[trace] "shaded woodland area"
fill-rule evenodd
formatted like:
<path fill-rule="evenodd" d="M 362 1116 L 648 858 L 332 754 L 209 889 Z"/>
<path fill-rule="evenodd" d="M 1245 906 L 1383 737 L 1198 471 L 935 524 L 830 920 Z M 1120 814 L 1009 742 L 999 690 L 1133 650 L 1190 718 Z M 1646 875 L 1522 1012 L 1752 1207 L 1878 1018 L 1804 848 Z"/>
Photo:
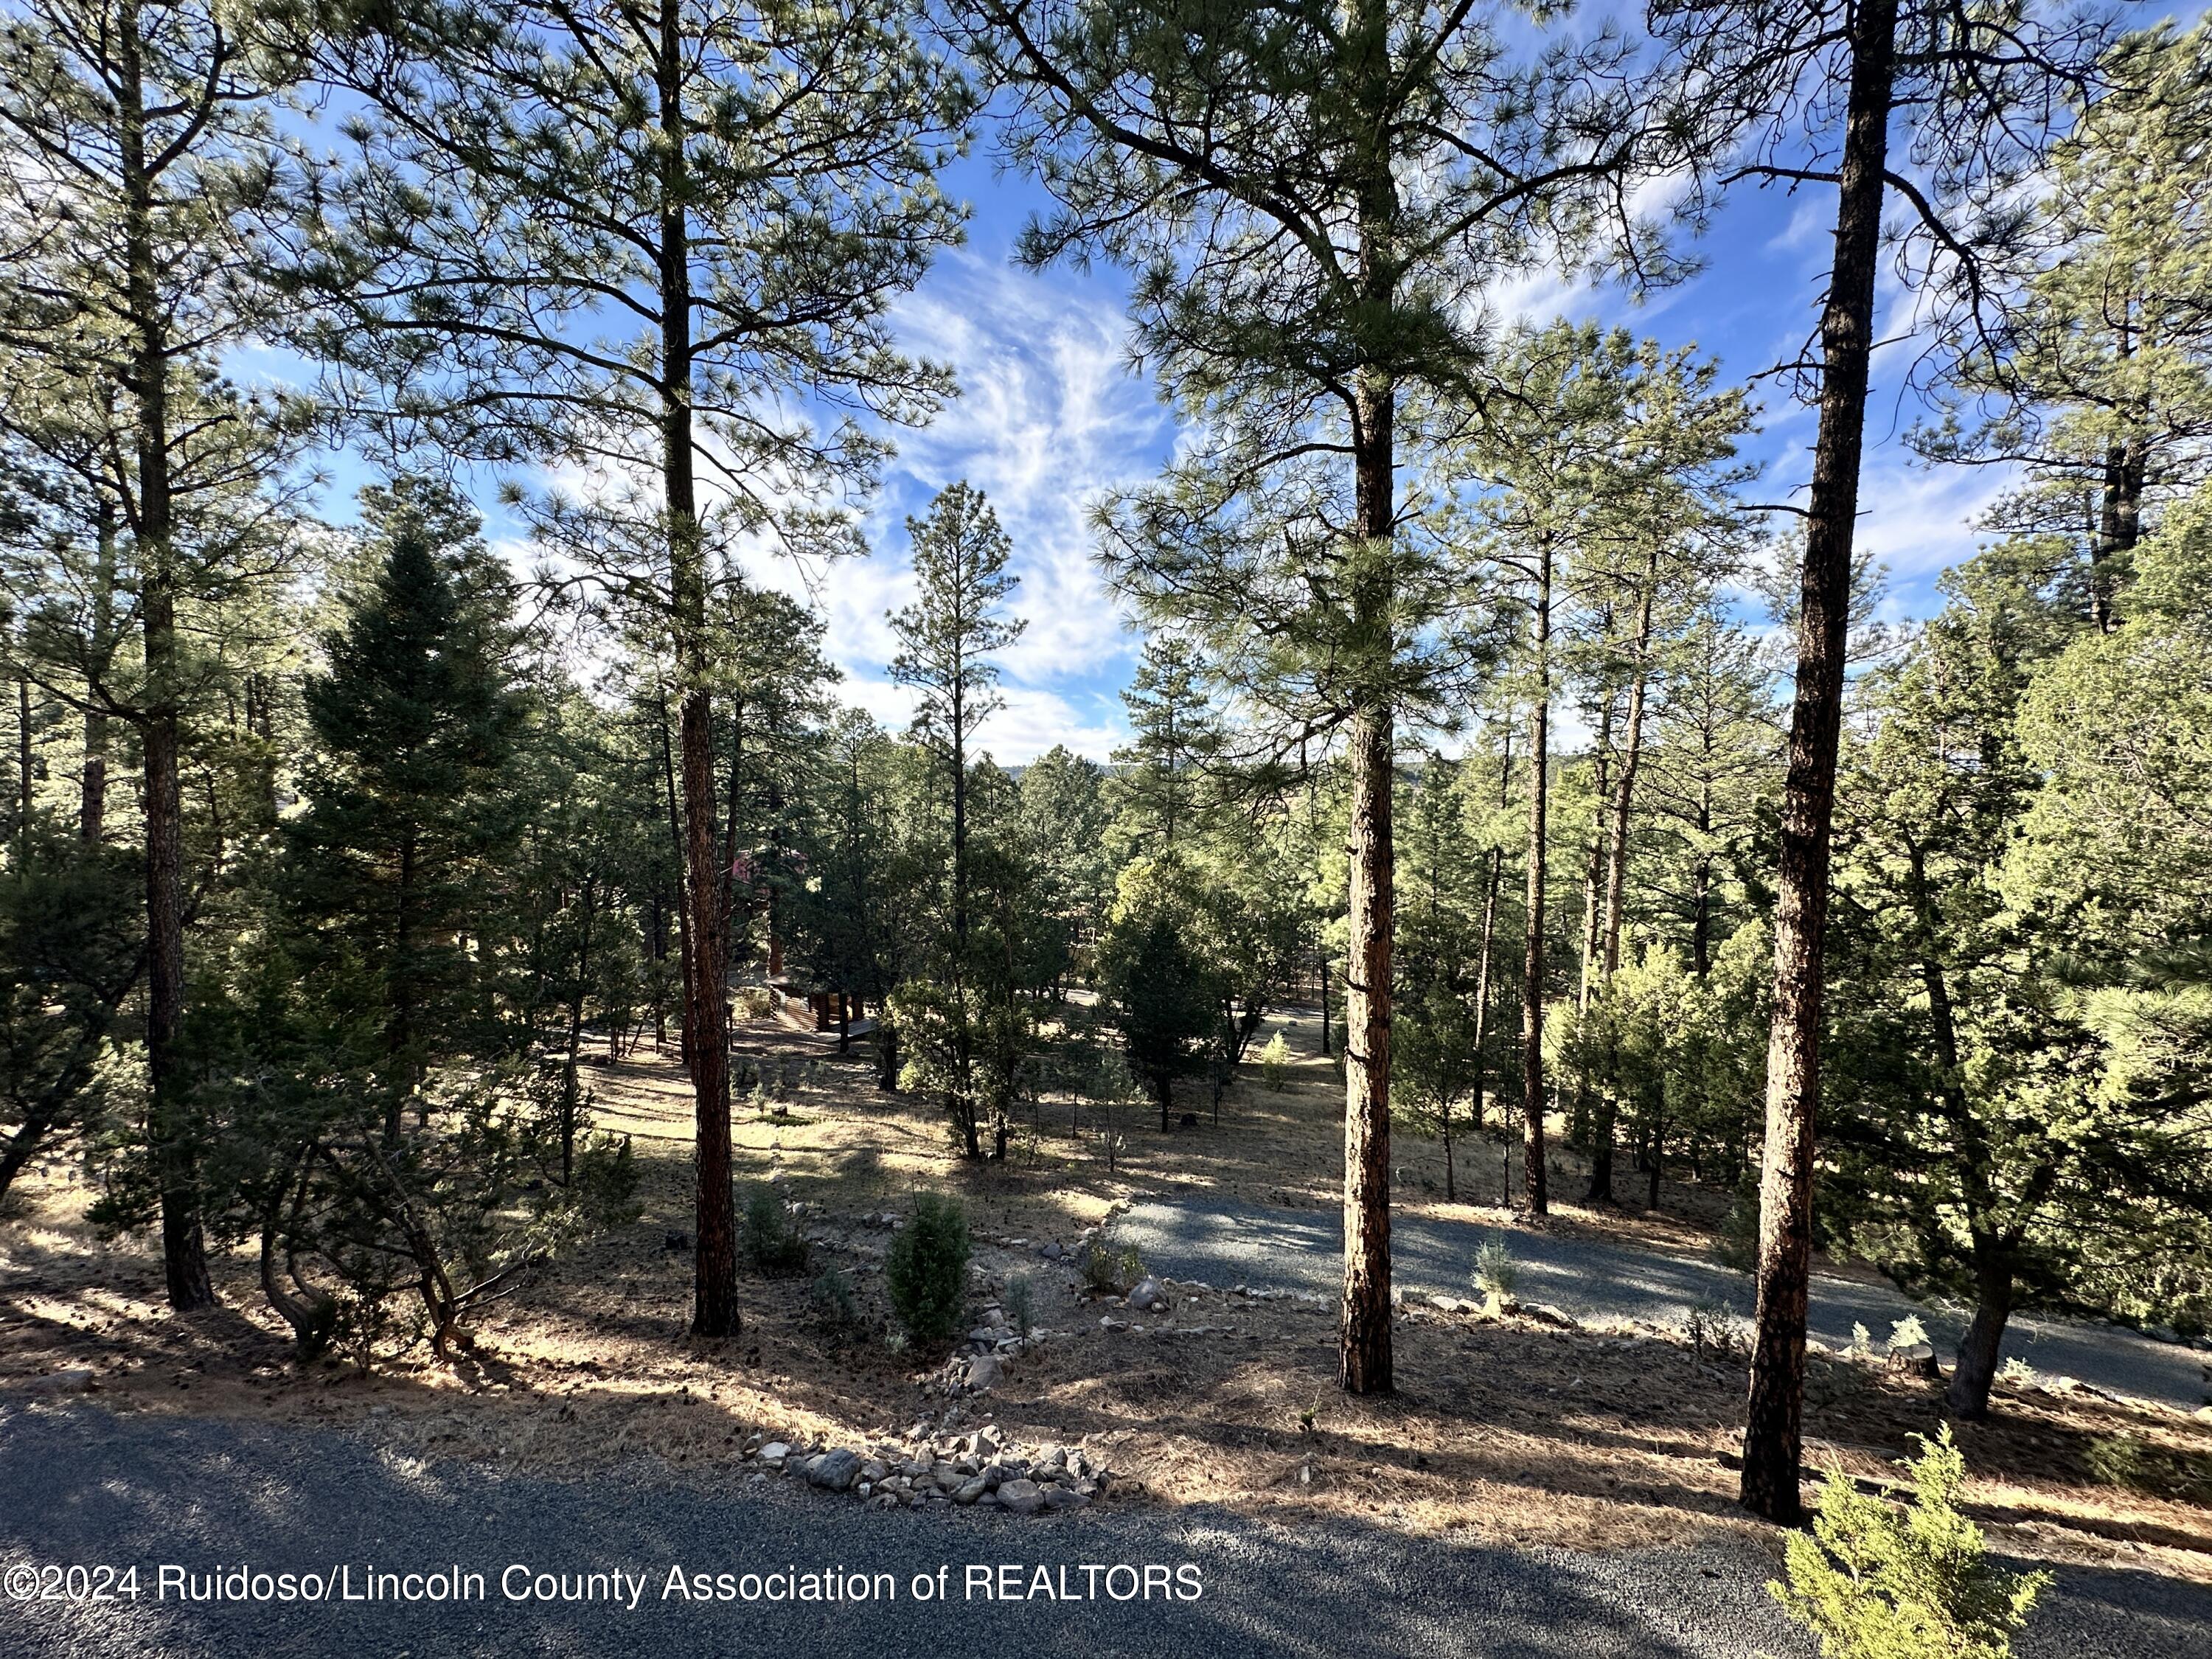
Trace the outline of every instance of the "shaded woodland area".
<path fill-rule="evenodd" d="M 1266 1133 L 1221 1110 L 1320 1058 L 1341 1073 L 1345 1259 L 1333 1383 L 1354 1398 L 1398 1387 L 1389 1219 L 1406 1145 L 1431 1147 L 1444 1205 L 1510 1139 L 1523 1214 L 1692 1209 L 1757 1274 L 1738 1498 L 1768 1520 L 1798 1521 L 1814 1252 L 1972 1308 L 1944 1389 L 1951 1417 L 1984 1418 L 2013 1315 L 2057 1310 L 2202 1338 L 2212 1321 L 2212 34 L 2020 4 L 1654 3 L 1636 28 L 1378 0 L 1291 10 L 1137 0 L 842 0 L 837 6 L 5 0 L 0 44 L 0 553 L 11 800 L 0 858 L 0 1199 L 33 1179 L 78 1188 L 94 1230 L 158 1243 L 167 1305 L 191 1313 L 239 1263 L 306 1361 L 460 1356 L 491 1310 L 636 1224 L 652 1182 L 601 1098 L 676 1069 L 689 1095 L 689 1313 L 656 1310 L 654 1342 L 743 1343 L 757 1237 L 733 1122 L 805 1092 L 760 1034 L 799 1027 L 943 1126 L 933 1184 L 989 1180 L 1067 1117 L 1082 1179 L 1172 1164 L 1180 1135 Z M 1009 537 L 983 493 L 957 483 L 872 549 L 865 505 L 897 441 L 961 393 L 946 368 L 905 355 L 894 314 L 964 222 L 938 177 L 968 146 L 988 147 L 1048 193 L 1021 258 L 1125 271 L 1133 352 L 1183 433 L 1159 477 L 1091 503 L 1100 564 L 1142 638 L 1121 750 L 994 760 L 1000 659 L 1025 623 Z M 1753 385 L 1623 328 L 1502 316 L 1499 286 L 1551 269 L 1654 295 L 1729 252 L 1697 234 L 1730 191 L 1798 190 L 1832 208 L 1834 261 L 1802 356 Z M 1873 359 L 1887 330 L 1915 355 L 1929 466 L 2002 469 L 2013 482 L 1929 617 L 1900 620 L 1855 537 Z M 820 611 L 763 570 L 910 559 L 914 597 L 888 618 L 913 723 L 889 731 L 844 697 Z M 1745 451 L 1792 398 L 1816 411 L 1809 483 L 1759 476 Z M 342 453 L 380 480 L 337 502 L 321 474 Z M 1285 1046 L 1291 1012 L 1320 1020 L 1318 1057 Z M 495 501 L 527 545 L 486 540 Z"/>

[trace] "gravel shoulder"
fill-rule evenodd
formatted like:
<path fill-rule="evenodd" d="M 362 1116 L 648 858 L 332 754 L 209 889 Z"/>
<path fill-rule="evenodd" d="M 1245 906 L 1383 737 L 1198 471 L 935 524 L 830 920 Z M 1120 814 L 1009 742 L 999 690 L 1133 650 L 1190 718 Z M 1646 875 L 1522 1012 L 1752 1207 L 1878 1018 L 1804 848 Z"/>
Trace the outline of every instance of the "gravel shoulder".
<path fill-rule="evenodd" d="M 1406 1655 L 1534 1659 L 1603 1654 L 1790 1659 L 1809 1651 L 1762 1593 L 1774 1563 L 1755 1546 L 1593 1553 L 1468 1547 L 1343 1526 L 1280 1528 L 1216 1510 L 1126 1509 L 1025 1523 L 979 1514 L 884 1512 L 795 1492 L 727 1493 L 623 1477 L 574 1484 L 399 1456 L 343 1433 L 106 1411 L 88 1402 L 33 1406 L 0 1401 L 0 1563 L 136 1563 L 149 1591 L 158 1564 L 305 1572 L 350 1565 L 356 1589 L 371 1571 L 429 1571 L 450 1563 L 485 1576 L 486 1600 L 443 1605 L 391 1600 L 287 1605 L 226 1602 L 0 1603 L 0 1656 L 302 1656 L 368 1651 L 425 1659 L 487 1654 L 875 1655 L 939 1644 L 1085 1656 Z M 2020 1650 L 2027 1659 L 2091 1654 L 2212 1657 L 2212 1590 L 2140 1573 L 2064 1569 Z M 699 1602 L 664 1595 L 668 1572 L 770 1572 L 786 1566 L 896 1575 L 895 1601 Z M 970 1563 L 1018 1585 L 1085 1583 L 1085 1566 L 1196 1565 L 1200 1596 L 1008 1601 L 963 1593 Z M 636 1604 L 507 1601 L 500 1582 L 510 1564 L 557 1575 L 623 1574 L 645 1581 Z M 949 1599 L 915 1601 L 912 1580 L 948 1569 Z"/>
<path fill-rule="evenodd" d="M 1521 1273 L 1517 1293 L 1524 1301 L 1554 1304 L 1570 1313 L 1676 1323 L 1701 1299 L 1724 1303 L 1747 1319 L 1753 1310 L 1749 1279 L 1711 1261 L 1627 1246 L 1607 1245 L 1517 1226 L 1502 1227 L 1432 1217 L 1401 1215 L 1392 1220 L 1395 1283 L 1406 1292 L 1468 1296 L 1468 1275 L 1479 1243 L 1491 1233 L 1503 1233 Z M 1134 1204 L 1116 1226 L 1116 1239 L 1134 1245 L 1153 1272 L 1224 1288 L 1238 1283 L 1335 1295 L 1340 1280 L 1341 1218 L 1336 1211 L 1268 1207 L 1210 1195 L 1167 1197 Z M 2002 1349 L 2045 1376 L 2065 1376 L 2115 1395 L 2192 1409 L 2208 1403 L 2207 1354 L 2179 1344 L 2161 1342 L 2119 1326 L 2014 1316 Z M 1967 1324 L 1963 1313 L 1911 1300 L 1892 1287 L 1818 1273 L 1812 1288 L 1808 1324 L 1814 1337 L 1838 1348 L 1851 1341 L 1853 1324 L 1863 1324 L 1881 1342 L 1896 1320 L 1917 1314 L 1947 1362 Z"/>

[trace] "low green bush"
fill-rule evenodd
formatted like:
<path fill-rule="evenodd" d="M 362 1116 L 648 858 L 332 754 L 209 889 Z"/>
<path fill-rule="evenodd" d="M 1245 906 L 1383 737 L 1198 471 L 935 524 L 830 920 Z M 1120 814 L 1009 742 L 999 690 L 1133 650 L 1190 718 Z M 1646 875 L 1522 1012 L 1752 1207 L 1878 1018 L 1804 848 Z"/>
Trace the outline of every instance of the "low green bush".
<path fill-rule="evenodd" d="M 1097 1294 L 1123 1295 L 1146 1275 L 1140 1255 L 1133 1246 L 1116 1249 L 1102 1239 L 1095 1239 L 1087 1245 L 1078 1261 L 1079 1274 L 1086 1288 Z"/>
<path fill-rule="evenodd" d="M 1477 1249 L 1470 1277 L 1470 1284 L 1494 1304 L 1501 1304 L 1513 1295 L 1518 1279 L 1517 1267 L 1504 1239 L 1495 1234 L 1486 1237 Z"/>
<path fill-rule="evenodd" d="M 754 1188 L 748 1198 L 743 1220 L 742 1240 L 744 1253 L 757 1271 L 773 1276 L 791 1276 L 804 1271 L 811 1256 L 811 1244 L 798 1224 L 788 1216 L 779 1196 L 772 1188 L 762 1187 Z"/>
<path fill-rule="evenodd" d="M 919 1196 L 912 1218 L 895 1235 L 885 1259 L 885 1283 L 894 1310 L 902 1325 L 917 1339 L 934 1340 L 949 1337 L 959 1328 L 966 1301 L 970 1242 L 963 1211 L 957 1201 L 930 1192 Z"/>
<path fill-rule="evenodd" d="M 854 1287 L 848 1276 L 838 1268 L 830 1267 L 815 1279 L 810 1290 L 810 1301 L 817 1315 L 833 1328 L 846 1331 L 860 1325 L 862 1320 Z"/>
<path fill-rule="evenodd" d="M 1917 1487 L 1909 1508 L 1861 1493 L 1842 1469 L 1832 1466 L 1826 1474 L 1811 1534 L 1793 1534 L 1785 1545 L 1786 1582 L 1767 1587 L 1792 1618 L 1815 1635 L 1825 1659 L 2009 1659 L 2012 1638 L 2021 1629 L 2050 1575 L 2011 1573 L 1989 1562 L 1983 1535 L 1957 1505 L 1964 1475 L 1964 1460 L 1947 1425 L 1934 1441 L 1917 1436 L 1923 1455 L 1905 1464 Z"/>
<path fill-rule="evenodd" d="M 1014 1276 L 1006 1285 L 1003 1298 L 1003 1309 L 1008 1326 L 1015 1335 L 1025 1343 L 1036 1328 L 1034 1285 L 1026 1274 Z"/>

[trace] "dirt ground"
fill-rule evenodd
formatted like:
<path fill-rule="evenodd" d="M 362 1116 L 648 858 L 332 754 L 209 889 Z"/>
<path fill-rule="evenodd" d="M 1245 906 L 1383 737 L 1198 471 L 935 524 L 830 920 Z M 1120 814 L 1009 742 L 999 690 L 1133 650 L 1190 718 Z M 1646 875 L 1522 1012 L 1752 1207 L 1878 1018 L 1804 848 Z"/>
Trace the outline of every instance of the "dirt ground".
<path fill-rule="evenodd" d="M 98 1240 L 82 1219 L 90 1195 L 66 1169 L 25 1177 L 0 1221 L 0 1387 L 84 1367 L 109 1408 L 343 1424 L 401 1452 L 582 1474 L 612 1461 L 654 1459 L 682 1479 L 733 1480 L 748 1434 L 813 1444 L 991 1422 L 1017 1441 L 1085 1445 L 1116 1470 L 1113 1504 L 1219 1503 L 1285 1519 L 1324 1513 L 1483 1539 L 1599 1548 L 1753 1530 L 1732 1502 L 1745 1370 L 1738 1354 L 1647 1326 L 1559 1328 L 1533 1318 L 1406 1310 L 1397 1343 L 1398 1394 L 1355 1401 L 1336 1391 L 1332 1309 L 1182 1286 L 1164 1317 L 1093 1297 L 1039 1249 L 1107 1222 L 1120 1202 L 1181 1188 L 1299 1206 L 1337 1202 L 1342 1096 L 1308 1017 L 1283 1022 L 1299 1059 L 1280 1092 L 1240 1081 L 1220 1113 L 1162 1133 L 1156 1115 L 1116 1124 L 1125 1141 L 1109 1176 L 1097 1127 L 1048 1100 L 1005 1165 L 963 1165 L 927 1102 L 877 1091 L 868 1059 L 770 1020 L 743 1025 L 739 1048 L 788 1086 L 781 1115 L 739 1101 L 735 1135 L 740 1182 L 775 1182 L 818 1239 L 807 1275 L 743 1280 L 744 1334 L 725 1343 L 690 1340 L 690 1097 L 674 1060 L 651 1053 L 590 1068 L 599 1125 L 632 1136 L 643 1174 L 641 1219 L 565 1257 L 478 1325 L 475 1352 L 440 1365 L 419 1348 L 363 1371 L 343 1358 L 298 1365 L 240 1254 L 216 1264 L 222 1306 L 187 1318 L 167 1311 L 151 1239 Z M 2212 1419 L 2173 1410 L 2002 1385 L 1990 1423 L 1962 1428 L 1973 1512 L 2008 1553 L 2212 1579 Z M 892 1347 L 878 1268 L 894 1217 L 925 1187 L 958 1194 L 975 1235 L 979 1310 L 1025 1275 L 1046 1334 L 989 1396 L 948 1396 L 940 1352 Z M 1816 1354 L 1808 1396 L 1808 1461 L 1878 1481 L 1940 1419 L 1940 1385 Z M 1726 1195 L 1669 1183 L 1659 1215 L 1561 1208 L 1552 1226 L 1681 1248 L 1706 1243 Z M 1496 1212 L 1443 1205 L 1441 1146 L 1404 1131 L 1393 1142 L 1401 1204 L 1473 1218 Z M 851 1277 L 865 1322 L 834 1328 L 809 1297 L 811 1273 L 834 1265 Z M 1495 1200 L 1500 1147 L 1462 1141 L 1463 1198 Z"/>

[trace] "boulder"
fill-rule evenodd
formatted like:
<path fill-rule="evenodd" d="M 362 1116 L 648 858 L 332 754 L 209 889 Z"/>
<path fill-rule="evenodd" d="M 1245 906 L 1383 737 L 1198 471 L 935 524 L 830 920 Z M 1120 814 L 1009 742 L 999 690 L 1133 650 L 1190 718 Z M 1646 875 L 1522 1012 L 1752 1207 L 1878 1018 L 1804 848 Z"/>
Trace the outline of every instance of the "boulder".
<path fill-rule="evenodd" d="M 1000 1505 L 1018 1516 L 1033 1516 L 1043 1507 L 1046 1500 L 1042 1489 L 1036 1483 L 1026 1479 L 1018 1479 L 1004 1482 L 996 1489 Z"/>
<path fill-rule="evenodd" d="M 971 1360 L 967 1369 L 966 1380 L 969 1388 L 977 1391 L 988 1390 L 999 1385 L 1003 1381 L 1003 1365 L 995 1355 L 981 1355 Z"/>
<path fill-rule="evenodd" d="M 806 1478 L 811 1485 L 841 1492 L 851 1487 L 860 1474 L 862 1462 L 859 1455 L 849 1449 L 837 1448 L 811 1458 L 806 1466 Z"/>

